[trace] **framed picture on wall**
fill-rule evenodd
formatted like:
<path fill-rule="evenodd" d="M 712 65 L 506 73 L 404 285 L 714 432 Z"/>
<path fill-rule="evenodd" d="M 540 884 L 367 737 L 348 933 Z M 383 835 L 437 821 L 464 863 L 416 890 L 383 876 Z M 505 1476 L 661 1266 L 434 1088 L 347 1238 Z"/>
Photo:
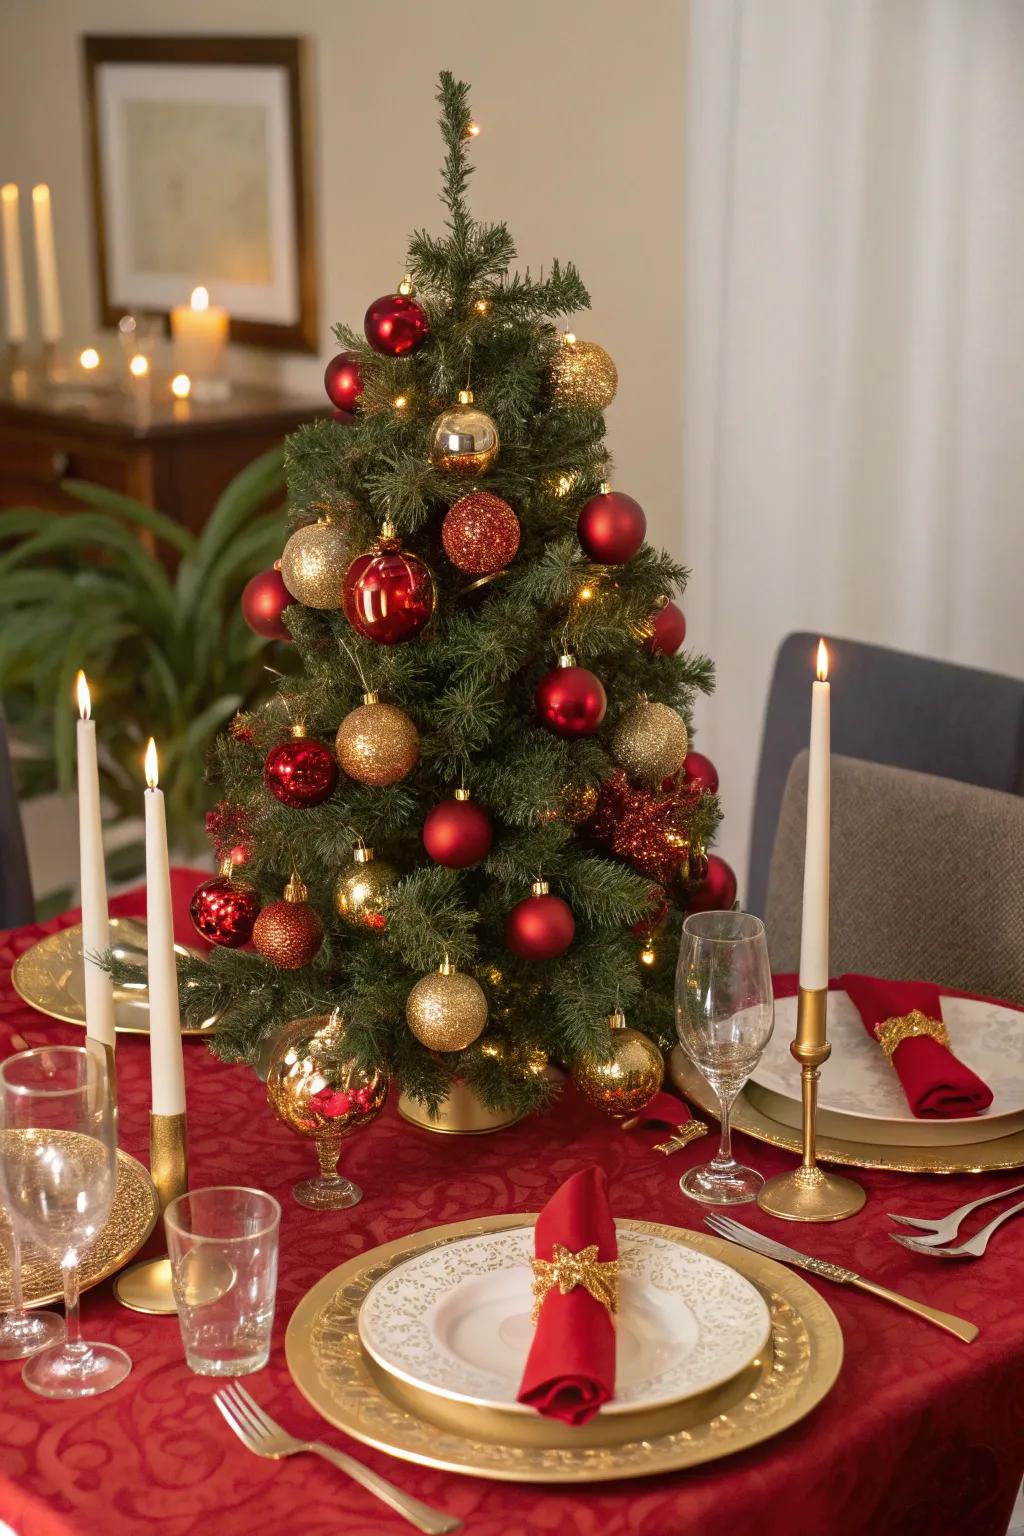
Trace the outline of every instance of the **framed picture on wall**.
<path fill-rule="evenodd" d="M 83 38 L 101 319 L 112 326 L 127 312 L 167 313 L 201 285 L 230 315 L 232 341 L 289 350 L 317 351 L 316 285 L 309 157 L 304 128 L 304 44 L 299 38 L 265 37 L 88 35 Z"/>

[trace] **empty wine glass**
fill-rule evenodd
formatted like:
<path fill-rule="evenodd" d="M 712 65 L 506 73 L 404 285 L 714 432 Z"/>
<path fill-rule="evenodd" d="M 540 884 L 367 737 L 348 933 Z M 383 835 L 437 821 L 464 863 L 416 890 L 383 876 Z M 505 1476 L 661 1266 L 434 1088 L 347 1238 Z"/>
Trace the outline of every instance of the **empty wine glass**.
<path fill-rule="evenodd" d="M 731 1153 L 730 1108 L 758 1061 L 772 1033 L 774 1018 L 773 994 L 764 925 L 757 917 L 739 911 L 692 913 L 684 922 L 676 979 L 676 1030 L 683 1048 L 713 1089 L 720 1103 L 721 1135 L 719 1150 L 711 1162 L 688 1170 L 679 1185 L 688 1196 L 707 1204 L 736 1204 L 754 1200 L 764 1181 L 761 1174 L 736 1162 Z"/>
<path fill-rule="evenodd" d="M 9 1269 L 10 1310 L 0 1315 L 0 1361 L 22 1358 L 64 1337 L 64 1326 L 62 1320 L 50 1311 L 32 1312 L 25 1310 L 21 1269 L 21 1247 L 17 1232 L 0 1203 L 0 1246 L 4 1250 Z"/>
<path fill-rule="evenodd" d="M 3 1200 L 17 1230 L 60 1263 L 65 1288 L 66 1340 L 38 1351 L 28 1359 L 21 1374 L 28 1387 L 44 1396 L 59 1398 L 89 1397 L 118 1385 L 132 1369 L 129 1356 L 115 1346 L 82 1341 L 79 1320 L 79 1268 L 83 1254 L 99 1236 L 109 1216 L 117 1178 L 115 1123 L 104 1048 L 90 1042 L 80 1047 L 42 1047 L 17 1054 L 0 1064 L 0 1183 Z"/>

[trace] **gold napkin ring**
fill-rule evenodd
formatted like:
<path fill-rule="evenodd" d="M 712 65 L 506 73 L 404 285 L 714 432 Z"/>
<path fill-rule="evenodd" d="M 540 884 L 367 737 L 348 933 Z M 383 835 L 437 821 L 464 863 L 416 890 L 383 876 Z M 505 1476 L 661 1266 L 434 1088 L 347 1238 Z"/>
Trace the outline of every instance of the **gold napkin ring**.
<path fill-rule="evenodd" d="M 534 1259 L 532 1263 L 534 1304 L 531 1317 L 532 1324 L 536 1325 L 544 1301 L 549 1293 L 556 1285 L 564 1296 L 581 1286 L 614 1316 L 617 1309 L 618 1294 L 619 1260 L 601 1262 L 597 1260 L 598 1244 L 593 1244 L 574 1254 L 563 1245 L 555 1243 L 552 1248 L 553 1260 Z"/>
<path fill-rule="evenodd" d="M 909 1038 L 924 1036 L 932 1038 L 946 1048 L 950 1049 L 950 1040 L 947 1027 L 942 1021 L 931 1018 L 917 1008 L 905 1015 L 892 1017 L 877 1024 L 873 1030 L 890 1064 L 899 1045 Z"/>

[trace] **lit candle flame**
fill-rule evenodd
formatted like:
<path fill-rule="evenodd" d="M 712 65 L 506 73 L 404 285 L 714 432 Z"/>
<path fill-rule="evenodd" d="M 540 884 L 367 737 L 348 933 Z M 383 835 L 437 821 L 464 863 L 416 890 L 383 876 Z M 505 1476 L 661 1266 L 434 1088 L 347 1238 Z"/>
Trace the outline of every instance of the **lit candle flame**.
<path fill-rule="evenodd" d="M 50 190 L 48 184 L 38 184 L 32 188 L 32 199 L 35 204 L 49 203 L 50 198 Z"/>
<path fill-rule="evenodd" d="M 826 681 L 828 674 L 828 652 L 824 640 L 820 638 L 817 654 L 817 677 L 819 681 Z"/>
<path fill-rule="evenodd" d="M 158 784 L 158 761 L 155 740 L 150 736 L 145 753 L 145 773 L 147 785 L 150 789 L 155 789 Z"/>
<path fill-rule="evenodd" d="M 186 400 L 189 396 L 191 388 L 191 382 L 189 376 L 184 373 L 179 373 L 172 378 L 170 387 L 172 393 L 177 400 Z"/>
<path fill-rule="evenodd" d="M 132 357 L 129 365 L 130 371 L 133 377 L 140 378 L 145 377 L 149 371 L 149 362 L 147 357 L 143 354 L 137 354 Z"/>
<path fill-rule="evenodd" d="M 79 669 L 76 675 L 76 694 L 80 717 L 85 720 L 91 719 L 91 701 L 90 692 L 84 670 Z"/>
<path fill-rule="evenodd" d="M 101 360 L 100 355 L 96 349 L 91 347 L 87 347 L 80 353 L 79 362 L 81 367 L 88 371 L 96 369 L 99 365 Z"/>
<path fill-rule="evenodd" d="M 192 292 L 190 302 L 191 308 L 195 311 L 205 311 L 209 306 L 210 300 L 208 290 L 203 286 L 197 286 Z"/>

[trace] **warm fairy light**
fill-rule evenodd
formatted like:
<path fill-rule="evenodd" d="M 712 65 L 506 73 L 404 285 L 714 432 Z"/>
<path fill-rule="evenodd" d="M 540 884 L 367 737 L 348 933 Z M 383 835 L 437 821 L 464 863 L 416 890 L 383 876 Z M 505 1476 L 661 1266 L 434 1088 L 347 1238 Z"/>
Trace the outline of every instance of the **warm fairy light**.
<path fill-rule="evenodd" d="M 154 738 L 150 737 L 147 746 L 145 754 L 145 774 L 147 786 L 151 789 L 155 789 L 158 784 L 158 762 L 156 745 Z"/>
<path fill-rule="evenodd" d="M 647 944 L 641 952 L 639 958 L 641 963 L 646 966 L 651 966 L 655 964 L 656 960 L 656 952 L 650 944 Z"/>
<path fill-rule="evenodd" d="M 819 681 L 826 681 L 828 674 L 828 652 L 824 640 L 820 638 L 817 654 L 817 677 Z"/>
<path fill-rule="evenodd" d="M 475 137 L 479 135 L 480 131 L 479 125 L 472 119 L 467 125 L 466 132 L 468 137 Z"/>
<path fill-rule="evenodd" d="M 564 473 L 558 477 L 555 488 L 555 494 L 559 497 L 563 497 L 569 494 L 573 487 L 573 477 Z"/>
<path fill-rule="evenodd" d="M 96 349 L 91 347 L 87 347 L 80 353 L 79 360 L 81 367 L 87 371 L 91 371 L 95 369 L 99 366 L 101 360 L 100 355 Z"/>
<path fill-rule="evenodd" d="M 577 339 L 575 334 L 571 332 L 564 332 L 562 339 L 564 345 L 571 346 L 576 344 Z"/>
<path fill-rule="evenodd" d="M 401 394 L 394 398 L 393 402 L 393 408 L 398 411 L 406 409 L 408 402 L 408 396 Z"/>
<path fill-rule="evenodd" d="M 190 305 L 193 311 L 204 311 L 208 309 L 210 301 L 208 290 L 203 286 L 197 286 L 192 292 L 190 300 Z"/>
<path fill-rule="evenodd" d="M 474 308 L 477 313 L 481 315 L 486 315 L 489 311 L 491 306 L 489 300 L 482 298 L 475 301 Z"/>
<path fill-rule="evenodd" d="M 149 372 L 149 362 L 147 357 L 142 354 L 136 354 L 130 360 L 129 367 L 131 374 L 136 378 L 144 378 Z"/>
<path fill-rule="evenodd" d="M 78 669 L 75 682 L 76 696 L 80 717 L 85 720 L 91 719 L 91 700 L 89 688 L 84 670 Z"/>
<path fill-rule="evenodd" d="M 184 373 L 179 373 L 172 378 L 170 386 L 172 393 L 177 400 L 184 400 L 188 398 L 191 390 L 191 381 L 188 375 Z"/>
<path fill-rule="evenodd" d="M 586 584 L 578 590 L 577 597 L 582 602 L 588 602 L 594 599 L 596 592 L 594 587 L 589 584 Z"/>

